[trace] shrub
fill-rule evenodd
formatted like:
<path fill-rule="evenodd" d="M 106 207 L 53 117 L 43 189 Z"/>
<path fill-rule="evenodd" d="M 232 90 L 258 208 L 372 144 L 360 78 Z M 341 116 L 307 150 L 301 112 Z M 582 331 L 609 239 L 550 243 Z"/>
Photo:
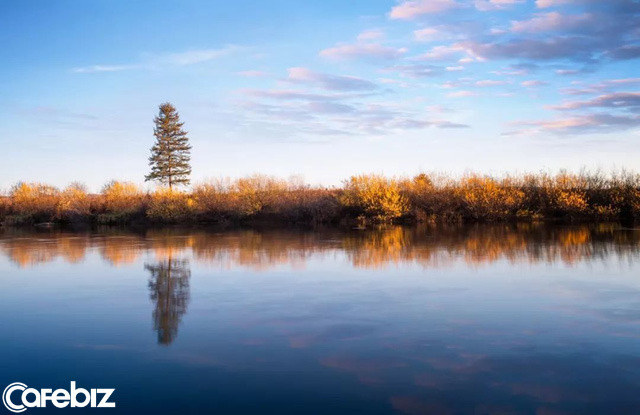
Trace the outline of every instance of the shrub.
<path fill-rule="evenodd" d="M 611 184 L 612 203 L 620 208 L 620 214 L 625 217 L 640 217 L 640 174 L 636 174 L 625 171 L 620 172 L 622 173 L 615 173 L 612 175 Z"/>
<path fill-rule="evenodd" d="M 149 206 L 146 213 L 149 218 L 155 221 L 168 222 L 175 222 L 187 220 L 191 217 L 195 204 L 193 198 L 186 193 L 174 189 L 166 188 L 161 188 L 151 195 Z"/>
<path fill-rule="evenodd" d="M 144 194 L 143 193 L 138 186 L 130 182 L 112 181 L 104 186 L 101 192 L 104 210 L 111 213 L 132 213 L 143 209 Z"/>
<path fill-rule="evenodd" d="M 119 224 L 146 219 L 169 222 L 199 220 L 236 221 L 240 220 L 306 223 L 338 222 L 346 217 L 388 222 L 404 217 L 422 221 L 492 221 L 512 219 L 572 218 L 615 219 L 640 217 L 640 175 L 624 171 L 610 175 L 583 172 L 577 175 L 564 172 L 554 175 L 543 173 L 515 177 L 497 178 L 470 174 L 456 180 L 446 176 L 421 174 L 409 179 L 397 180 L 375 175 L 352 176 L 340 190 L 308 186 L 297 178 L 286 180 L 260 175 L 234 180 L 224 179 L 198 185 L 189 193 L 161 189 L 149 196 L 133 183 L 113 181 L 103 187 L 100 195 L 88 195 L 85 186 L 73 183 L 61 192 L 55 187 L 37 183 L 17 183 L 6 196 L 0 195 L 0 219 L 5 224 L 23 224 L 56 220 L 69 221 L 91 218 L 102 224 Z"/>
<path fill-rule="evenodd" d="M 554 179 L 551 189 L 549 190 L 552 195 L 552 201 L 551 206 L 558 214 L 567 216 L 586 215 L 589 211 L 589 205 L 587 201 L 586 190 L 586 184 L 583 177 L 561 172 Z"/>
<path fill-rule="evenodd" d="M 340 201 L 346 207 L 375 220 L 383 222 L 398 218 L 408 212 L 408 202 L 405 196 L 402 195 L 397 181 L 376 175 L 362 175 L 360 176 L 352 176 L 345 184 Z"/>
<path fill-rule="evenodd" d="M 9 213 L 11 208 L 11 202 L 10 198 L 4 195 L 0 195 L 0 222 L 2 222 Z"/>
<path fill-rule="evenodd" d="M 241 213 L 248 216 L 272 209 L 274 208 L 275 203 L 287 190 L 286 182 L 272 177 L 261 175 L 254 175 L 249 177 L 238 179 L 234 184 L 232 188 L 232 192 L 236 193 L 238 206 Z"/>
<path fill-rule="evenodd" d="M 20 182 L 11 188 L 10 195 L 13 213 L 23 217 L 27 221 L 31 220 L 36 221 L 50 221 L 55 218 L 60 196 L 60 191 L 55 187 L 49 185 L 38 183 L 30 183 Z"/>
<path fill-rule="evenodd" d="M 91 202 L 85 186 L 79 183 L 72 183 L 61 193 L 57 210 L 58 212 L 58 217 L 64 220 L 72 220 L 89 216 L 91 213 Z"/>
<path fill-rule="evenodd" d="M 456 189 L 456 193 L 461 199 L 463 203 L 464 215 L 472 219 L 493 220 L 514 216 L 522 207 L 524 199 L 524 193 L 520 189 L 516 187 L 512 180 L 508 178 L 499 182 L 493 178 L 471 175 L 463 178 Z"/>
<path fill-rule="evenodd" d="M 207 183 L 199 184 L 195 186 L 192 193 L 195 205 L 194 209 L 197 215 L 204 219 L 211 220 L 221 220 L 229 218 L 231 216 L 237 216 L 238 212 L 235 211 L 235 206 L 237 206 L 237 195 L 231 193 L 231 183 L 229 179 L 219 179 Z"/>

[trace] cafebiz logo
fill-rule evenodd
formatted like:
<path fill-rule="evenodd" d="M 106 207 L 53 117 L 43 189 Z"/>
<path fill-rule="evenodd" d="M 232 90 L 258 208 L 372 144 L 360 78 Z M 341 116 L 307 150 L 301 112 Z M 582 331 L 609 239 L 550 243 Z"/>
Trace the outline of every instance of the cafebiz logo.
<path fill-rule="evenodd" d="M 15 382 L 7 386 L 3 392 L 2 399 L 5 406 L 9 411 L 16 413 L 20 413 L 25 411 L 30 408 L 45 408 L 49 403 L 55 407 L 60 408 L 83 408 L 89 406 L 92 408 L 115 408 L 115 402 L 108 402 L 115 389 L 90 389 L 76 388 L 76 381 L 70 381 L 70 390 L 60 389 L 55 390 L 46 388 L 38 390 L 19 382 Z"/>

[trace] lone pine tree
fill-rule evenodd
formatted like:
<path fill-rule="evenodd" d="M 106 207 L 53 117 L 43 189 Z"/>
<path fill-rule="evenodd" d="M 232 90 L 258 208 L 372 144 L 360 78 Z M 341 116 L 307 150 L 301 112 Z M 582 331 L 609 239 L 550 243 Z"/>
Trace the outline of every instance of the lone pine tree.
<path fill-rule="evenodd" d="M 154 180 L 158 181 L 163 184 L 168 184 L 170 189 L 174 185 L 188 185 L 190 181 L 189 177 L 191 173 L 190 158 L 191 145 L 187 136 L 187 132 L 182 129 L 184 123 L 180 121 L 179 115 L 175 107 L 169 103 L 164 103 L 159 106 L 159 113 L 154 119 L 154 134 L 156 141 L 151 149 L 151 155 L 149 158 L 149 163 L 151 167 L 151 172 L 145 176 L 145 181 Z"/>

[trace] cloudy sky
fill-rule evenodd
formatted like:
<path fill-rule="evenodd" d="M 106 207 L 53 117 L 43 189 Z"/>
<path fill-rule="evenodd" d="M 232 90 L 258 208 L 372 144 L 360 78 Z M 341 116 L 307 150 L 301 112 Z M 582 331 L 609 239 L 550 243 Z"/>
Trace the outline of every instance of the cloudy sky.
<path fill-rule="evenodd" d="M 180 2 L 70 1 L 4 1 L 0 6 L 0 39 L 3 57 L 0 72 L 0 190 L 20 180 L 40 180 L 61 186 L 78 179 L 96 190 L 109 179 L 124 179 L 142 183 L 152 140 L 152 120 L 160 103 L 170 101 L 179 109 L 193 144 L 193 178 L 196 182 L 219 176 L 235 177 L 258 172 L 280 176 L 301 175 L 310 183 L 336 184 L 350 174 L 370 172 L 398 175 L 434 171 L 458 174 L 470 169 L 495 174 L 568 168 L 640 168 L 640 2 L 631 0 L 462 0 L 184 1 Z"/>

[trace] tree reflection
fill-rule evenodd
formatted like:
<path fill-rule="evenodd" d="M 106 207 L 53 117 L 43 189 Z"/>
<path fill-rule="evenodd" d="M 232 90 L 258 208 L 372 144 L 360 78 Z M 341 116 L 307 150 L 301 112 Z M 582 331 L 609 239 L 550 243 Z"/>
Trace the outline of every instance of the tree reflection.
<path fill-rule="evenodd" d="M 167 345 L 171 344 L 177 335 L 178 329 L 182 316 L 186 313 L 190 295 L 190 287 L 189 282 L 191 274 L 188 261 L 173 259 L 170 254 L 167 259 L 162 260 L 154 264 L 145 264 L 145 269 L 150 272 L 149 287 L 151 300 L 156 304 L 153 312 L 154 328 L 157 332 L 159 344 Z"/>

